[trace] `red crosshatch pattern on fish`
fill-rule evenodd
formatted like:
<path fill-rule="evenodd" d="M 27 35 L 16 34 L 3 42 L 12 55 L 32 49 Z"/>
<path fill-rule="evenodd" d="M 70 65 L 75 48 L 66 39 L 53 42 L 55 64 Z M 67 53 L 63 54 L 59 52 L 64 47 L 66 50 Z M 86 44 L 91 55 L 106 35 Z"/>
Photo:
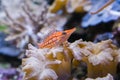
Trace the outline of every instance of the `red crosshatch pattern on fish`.
<path fill-rule="evenodd" d="M 53 33 L 44 40 L 43 42 L 38 44 L 39 48 L 50 48 L 54 47 L 58 45 L 60 45 L 64 42 L 67 41 L 70 36 L 76 29 L 77 28 L 73 28 L 68 30 L 62 31 L 58 31 Z"/>

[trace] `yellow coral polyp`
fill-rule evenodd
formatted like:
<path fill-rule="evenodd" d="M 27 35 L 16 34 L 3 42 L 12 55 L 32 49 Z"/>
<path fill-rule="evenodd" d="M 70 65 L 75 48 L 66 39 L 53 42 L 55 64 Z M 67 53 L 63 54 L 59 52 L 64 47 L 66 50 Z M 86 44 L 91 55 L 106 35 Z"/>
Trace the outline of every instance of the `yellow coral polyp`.
<path fill-rule="evenodd" d="M 72 45 L 70 47 L 72 50 L 74 54 L 73 54 L 76 59 L 84 61 L 87 65 L 88 69 L 88 75 L 86 76 L 93 78 L 102 77 L 106 75 L 108 74 L 106 73 L 109 73 L 113 75 L 115 75 L 116 71 L 116 68 L 118 61 L 116 61 L 116 57 L 119 55 L 115 55 L 119 53 L 116 53 L 116 50 L 118 50 L 116 46 L 112 44 L 112 41 L 110 40 L 105 40 L 107 41 L 103 41 L 99 43 L 94 44 L 96 43 L 87 42 L 87 45 L 86 42 L 78 41 L 77 40 L 74 44 L 73 42 Z M 81 46 L 85 45 L 87 46 L 81 47 L 79 46 L 83 45 Z M 77 48 L 78 50 L 75 49 Z"/>
<path fill-rule="evenodd" d="M 112 75 L 114 75 L 116 74 L 116 70 L 117 64 L 120 60 L 120 55 L 119 53 L 120 49 L 119 49 L 114 45 L 112 44 L 112 40 L 108 40 L 97 43 L 87 42 L 81 40 L 77 40 L 76 42 L 70 43 L 66 46 L 61 45 L 61 46 L 54 47 L 50 49 L 42 48 L 44 49 L 39 49 L 30 46 L 29 50 L 26 51 L 28 58 L 24 59 L 23 60 L 23 70 L 25 73 L 25 79 L 34 80 L 33 78 L 36 78 L 36 80 L 41 80 L 39 79 L 45 80 L 49 79 L 56 80 L 68 80 L 73 78 L 72 74 L 71 73 L 72 67 L 77 67 L 78 65 L 81 61 L 86 63 L 87 65 L 87 77 L 92 78 L 103 77 L 107 75 L 108 73 Z"/>
<path fill-rule="evenodd" d="M 54 13 L 55 13 L 59 10 L 63 8 L 64 8 L 65 4 L 66 4 L 67 0 L 55 0 L 55 2 L 51 5 L 53 6 L 50 6 L 49 10 Z"/>
<path fill-rule="evenodd" d="M 63 9 L 64 9 L 69 13 L 74 12 L 72 11 L 79 12 L 84 12 L 84 9 L 85 5 L 89 5 L 90 4 L 89 1 L 85 0 L 55 0 L 51 6 L 50 5 L 49 11 L 53 13 L 55 13 L 60 10 Z"/>

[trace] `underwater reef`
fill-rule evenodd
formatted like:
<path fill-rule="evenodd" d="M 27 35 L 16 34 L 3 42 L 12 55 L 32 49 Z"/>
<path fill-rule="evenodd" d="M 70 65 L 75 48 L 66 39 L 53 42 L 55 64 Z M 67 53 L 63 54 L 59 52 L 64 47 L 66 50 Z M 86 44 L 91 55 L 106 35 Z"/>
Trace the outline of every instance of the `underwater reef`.
<path fill-rule="evenodd" d="M 0 0 L 0 80 L 120 80 L 120 0 Z"/>

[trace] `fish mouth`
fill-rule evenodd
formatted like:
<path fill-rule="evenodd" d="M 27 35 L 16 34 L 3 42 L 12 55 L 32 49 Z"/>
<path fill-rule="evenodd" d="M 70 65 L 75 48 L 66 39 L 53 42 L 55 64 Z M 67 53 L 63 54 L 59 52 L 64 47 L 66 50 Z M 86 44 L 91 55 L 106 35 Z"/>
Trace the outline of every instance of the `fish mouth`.
<path fill-rule="evenodd" d="M 65 31 L 67 34 L 66 38 L 68 39 L 71 35 L 76 29 L 75 27 L 71 29 Z"/>
<path fill-rule="evenodd" d="M 75 27 L 71 29 L 65 31 L 66 33 L 71 35 L 76 29 Z"/>

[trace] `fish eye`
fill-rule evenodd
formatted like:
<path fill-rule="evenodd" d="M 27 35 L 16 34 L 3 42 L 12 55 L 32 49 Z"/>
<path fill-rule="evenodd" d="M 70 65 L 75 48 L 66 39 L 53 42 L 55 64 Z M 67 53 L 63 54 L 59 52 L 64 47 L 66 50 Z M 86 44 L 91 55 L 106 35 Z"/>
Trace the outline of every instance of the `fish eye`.
<path fill-rule="evenodd" d="M 68 34 L 67 33 L 63 31 L 62 34 L 64 35 Z"/>

